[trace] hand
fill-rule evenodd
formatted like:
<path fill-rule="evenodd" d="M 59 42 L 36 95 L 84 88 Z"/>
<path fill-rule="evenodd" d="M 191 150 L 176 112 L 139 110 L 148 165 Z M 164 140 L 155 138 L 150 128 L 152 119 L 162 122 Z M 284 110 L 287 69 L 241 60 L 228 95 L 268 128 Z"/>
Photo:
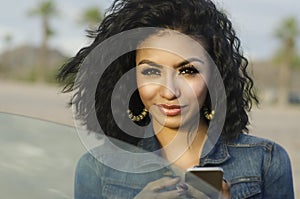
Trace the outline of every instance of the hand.
<path fill-rule="evenodd" d="M 192 186 L 188 184 L 184 183 L 183 185 L 182 183 L 180 187 L 183 187 L 184 190 L 186 190 L 186 194 L 187 198 L 204 199 L 210 199 L 209 197 L 202 192 Z M 223 179 L 221 191 L 222 197 L 220 198 L 225 199 L 229 199 L 231 198 L 230 189 L 230 183 L 224 180 Z"/>
<path fill-rule="evenodd" d="M 222 198 L 226 199 L 230 199 L 231 197 L 230 190 L 231 186 L 230 183 L 225 180 L 223 180 L 222 185 L 222 191 L 221 189 L 222 194 Z"/>
<path fill-rule="evenodd" d="M 176 178 L 164 177 L 162 178 L 152 182 L 148 183 L 144 188 L 134 199 L 159 199 L 161 198 L 166 199 L 170 199 L 177 198 L 184 194 L 186 192 L 183 190 L 174 190 L 162 192 L 160 192 L 162 189 L 167 188 L 173 186 L 179 182 L 180 180 L 180 178 Z"/>

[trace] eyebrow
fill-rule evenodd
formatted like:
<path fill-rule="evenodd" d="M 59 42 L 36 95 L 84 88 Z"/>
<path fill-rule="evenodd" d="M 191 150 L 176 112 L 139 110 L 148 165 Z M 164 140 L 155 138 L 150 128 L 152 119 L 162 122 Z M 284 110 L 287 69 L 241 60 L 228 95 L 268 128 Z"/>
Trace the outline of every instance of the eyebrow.
<path fill-rule="evenodd" d="M 202 60 L 197 58 L 192 58 L 185 60 L 181 62 L 175 66 L 175 69 L 179 68 L 192 62 L 199 62 L 203 64 L 206 63 Z M 145 60 L 140 61 L 137 65 L 147 64 L 152 66 L 155 67 L 162 68 L 163 66 L 154 62 L 150 60 L 145 59 Z"/>
<path fill-rule="evenodd" d="M 145 64 L 160 68 L 162 68 L 162 65 L 156 63 L 152 61 L 146 59 L 141 61 L 136 65 L 140 65 Z"/>

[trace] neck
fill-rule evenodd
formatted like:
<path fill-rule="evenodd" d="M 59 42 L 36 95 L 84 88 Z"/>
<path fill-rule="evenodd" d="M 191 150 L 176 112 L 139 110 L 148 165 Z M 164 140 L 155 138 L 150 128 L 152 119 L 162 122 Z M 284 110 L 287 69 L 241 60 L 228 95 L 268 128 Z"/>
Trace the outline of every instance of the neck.
<path fill-rule="evenodd" d="M 153 123 L 154 132 L 163 149 L 164 149 L 164 154 L 165 158 L 169 160 L 170 162 L 174 162 L 182 157 L 187 155 L 193 159 L 193 162 L 198 162 L 201 154 L 202 148 L 206 140 L 207 126 L 205 122 L 201 122 L 195 128 L 187 129 L 184 128 L 180 129 L 173 129 L 165 127 L 162 127 L 156 123 Z"/>
<path fill-rule="evenodd" d="M 164 147 L 170 144 L 176 140 L 177 139 L 181 141 L 181 143 L 185 143 L 190 145 L 190 146 L 196 143 L 198 144 L 202 144 L 205 140 L 206 135 L 208 127 L 206 123 L 204 121 L 200 121 L 198 125 L 191 128 L 168 128 L 164 126 L 162 126 L 156 122 L 153 122 L 153 128 L 156 136 L 160 143 L 162 147 Z M 184 140 L 190 140 L 190 142 L 188 143 L 184 142 Z"/>

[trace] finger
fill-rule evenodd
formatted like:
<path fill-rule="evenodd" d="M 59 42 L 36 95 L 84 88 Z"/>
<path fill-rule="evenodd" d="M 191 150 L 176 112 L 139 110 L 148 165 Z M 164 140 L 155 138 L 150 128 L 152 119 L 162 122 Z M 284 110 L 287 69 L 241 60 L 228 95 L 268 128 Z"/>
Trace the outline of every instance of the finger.
<path fill-rule="evenodd" d="M 173 185 L 174 185 L 180 181 L 180 178 L 178 177 L 173 178 L 169 177 L 164 177 L 162 178 L 157 180 L 149 183 L 149 184 L 144 188 L 149 189 L 153 191 L 158 191 L 164 188 L 169 187 Z"/>
<path fill-rule="evenodd" d="M 209 197 L 202 192 L 192 186 L 188 184 L 186 184 L 188 188 L 186 192 L 186 195 L 187 193 L 188 197 L 195 198 L 205 199 L 209 199 Z"/>
<path fill-rule="evenodd" d="M 169 199 L 177 198 L 177 199 L 181 196 L 185 195 L 186 192 L 181 190 L 171 190 L 173 191 L 168 191 L 160 193 L 155 193 L 155 197 L 153 198 L 157 198 L 158 199 L 158 198 Z"/>
<path fill-rule="evenodd" d="M 222 185 L 222 196 L 225 198 L 230 198 L 231 197 L 230 190 L 231 187 L 229 182 L 225 180 L 223 180 Z"/>

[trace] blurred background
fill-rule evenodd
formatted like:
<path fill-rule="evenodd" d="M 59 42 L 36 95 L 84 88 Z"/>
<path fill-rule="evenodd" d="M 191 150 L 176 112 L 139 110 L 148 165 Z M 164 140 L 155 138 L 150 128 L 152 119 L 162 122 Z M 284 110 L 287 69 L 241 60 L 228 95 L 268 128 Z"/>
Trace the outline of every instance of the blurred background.
<path fill-rule="evenodd" d="M 11 113 L 32 117 L 67 125 L 74 126 L 71 109 L 67 108 L 67 103 L 70 95 L 60 93 L 61 89 L 54 79 L 59 68 L 82 47 L 88 45 L 91 41 L 86 35 L 86 29 L 95 29 L 103 17 L 106 9 L 110 6 L 112 0 L 65 0 L 61 1 L 55 0 L 30 0 L 22 1 L 12 0 L 8 1 L 0 0 L 1 5 L 0 10 L 0 112 Z M 292 0 L 281 1 L 265 0 L 233 0 L 229 1 L 221 0 L 215 0 L 216 4 L 227 12 L 241 40 L 244 52 L 250 62 L 249 70 L 254 78 L 261 104 L 250 113 L 251 121 L 250 133 L 273 140 L 284 146 L 290 155 L 293 167 L 296 196 L 300 196 L 299 186 L 300 182 L 300 157 L 296 154 L 300 147 L 300 55 L 300 1 Z M 5 169 L 4 160 L 0 164 L 0 172 Z M 73 198 L 66 194 L 63 198 Z M 0 131 L 0 139 L 4 134 Z M 1 126 L 6 124 L 0 121 Z M 81 144 L 77 141 L 75 146 Z"/>

